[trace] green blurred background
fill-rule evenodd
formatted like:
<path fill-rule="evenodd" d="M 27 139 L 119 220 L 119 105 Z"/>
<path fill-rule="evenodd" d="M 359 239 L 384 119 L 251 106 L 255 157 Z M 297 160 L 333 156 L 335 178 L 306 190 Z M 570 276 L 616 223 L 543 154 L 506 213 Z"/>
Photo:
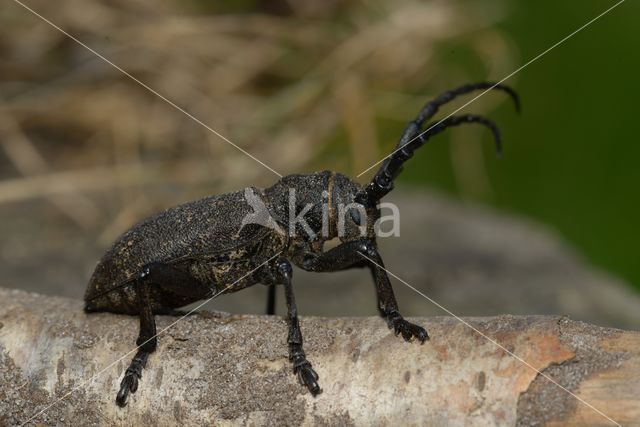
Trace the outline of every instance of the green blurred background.
<path fill-rule="evenodd" d="M 623 277 L 640 289 L 640 265 L 637 248 L 640 237 L 640 202 L 638 197 L 640 148 L 640 121 L 637 116 L 637 96 L 640 91 L 640 51 L 638 47 L 637 18 L 640 14 L 640 3 L 628 1 L 518 73 L 516 86 L 524 103 L 523 117 L 515 117 L 505 105 L 495 116 L 504 134 L 507 146 L 503 160 L 486 155 L 492 191 L 476 198 L 503 208 L 528 215 L 554 227 L 594 263 Z M 511 1 L 508 7 L 508 14 L 499 24 L 519 50 L 522 64 L 528 61 L 614 4 L 608 1 L 583 2 Z M 404 180 L 416 183 L 429 183 L 454 194 L 464 196 L 454 178 L 446 144 L 434 144 L 430 152 L 417 158 L 422 167 L 408 167 Z M 456 60 L 456 48 L 442 54 L 443 60 Z"/>
<path fill-rule="evenodd" d="M 478 129 L 462 129 L 439 136 L 437 142 L 418 153 L 405 168 L 400 180 L 404 184 L 432 187 L 457 197 L 486 203 L 537 219 L 555 229 L 596 265 L 615 273 L 640 289 L 640 264 L 636 247 L 640 239 L 640 201 L 638 197 L 640 148 L 638 141 L 640 122 L 637 117 L 636 96 L 640 91 L 640 52 L 638 48 L 637 19 L 640 14 L 640 3 L 627 1 L 525 68 L 506 83 L 515 85 L 523 104 L 522 116 L 517 117 L 507 102 L 491 115 L 501 127 L 506 146 L 502 158 L 495 157 L 489 133 L 484 132 L 482 166 L 487 182 L 477 186 L 456 177 L 451 146 L 453 138 L 471 137 Z M 516 48 L 518 57 L 514 71 L 616 3 L 609 1 L 581 2 L 529 1 L 519 0 L 506 3 L 505 14 L 496 25 Z M 432 84 L 423 90 L 428 93 L 460 84 L 459 80 L 448 75 L 449 64 L 462 62 L 470 76 L 484 76 L 487 68 L 474 54 L 469 54 L 466 39 L 444 44 L 434 63 L 443 65 L 443 72 L 433 71 L 438 88 Z M 386 123 L 384 152 L 391 150 L 403 126 L 398 123 Z M 474 105 L 470 105 L 462 111 L 474 111 Z"/>

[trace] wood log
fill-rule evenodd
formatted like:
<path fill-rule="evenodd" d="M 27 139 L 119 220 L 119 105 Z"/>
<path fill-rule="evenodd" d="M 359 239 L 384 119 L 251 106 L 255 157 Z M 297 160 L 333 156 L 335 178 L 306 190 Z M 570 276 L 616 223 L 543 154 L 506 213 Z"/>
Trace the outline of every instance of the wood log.
<path fill-rule="evenodd" d="M 415 318 L 410 320 L 426 327 L 432 338 L 423 345 L 396 337 L 380 318 L 301 318 L 307 356 L 319 374 L 323 393 L 314 398 L 297 382 L 287 357 L 286 322 L 280 317 L 200 312 L 183 318 L 160 335 L 158 349 L 150 358 L 138 388 L 125 409 L 116 406 L 115 397 L 121 377 L 130 360 L 138 330 L 137 318 L 106 313 L 84 314 L 81 301 L 0 288 L 0 421 L 0 425 L 44 424 L 49 425 L 398 425 L 504 425 L 531 426 L 640 425 L 640 333 L 599 327 L 558 316 L 504 316 L 463 319 L 468 325 L 453 317 Z M 158 316 L 158 331 L 174 323 L 178 317 Z M 518 360 L 505 349 L 527 362 Z"/>

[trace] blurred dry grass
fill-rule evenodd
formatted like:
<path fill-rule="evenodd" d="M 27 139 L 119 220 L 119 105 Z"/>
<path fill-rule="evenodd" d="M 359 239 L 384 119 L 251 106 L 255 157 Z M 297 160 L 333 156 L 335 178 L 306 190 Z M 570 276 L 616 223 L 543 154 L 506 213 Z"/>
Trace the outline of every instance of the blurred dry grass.
<path fill-rule="evenodd" d="M 201 14 L 193 3 L 175 0 L 151 1 L 64 0 L 59 2 L 39 0 L 27 4 L 282 174 L 306 170 L 327 144 L 344 134 L 350 152 L 321 166 L 359 172 L 381 157 L 396 141 L 379 141 L 381 118 L 407 122 L 431 94 L 418 93 L 415 88 L 425 88 L 442 65 L 434 62 L 440 44 L 463 38 L 485 63 L 486 78 L 500 78 L 512 69 L 513 52 L 505 38 L 490 25 L 501 16 L 499 4 L 452 1 L 288 2 L 286 13 L 273 14 L 268 7 L 258 5 L 253 13 L 227 14 Z M 0 12 L 0 204 L 43 198 L 83 230 L 94 234 L 104 246 L 121 231 L 152 211 L 207 193 L 236 189 L 248 184 L 269 185 L 276 176 L 10 0 Z M 461 185 L 482 192 L 482 155 L 471 142 L 462 149 L 454 143 L 451 158 L 461 171 Z M 456 84 L 474 80 L 461 65 L 450 65 L 445 74 Z M 164 187 L 178 191 L 153 193 Z"/>

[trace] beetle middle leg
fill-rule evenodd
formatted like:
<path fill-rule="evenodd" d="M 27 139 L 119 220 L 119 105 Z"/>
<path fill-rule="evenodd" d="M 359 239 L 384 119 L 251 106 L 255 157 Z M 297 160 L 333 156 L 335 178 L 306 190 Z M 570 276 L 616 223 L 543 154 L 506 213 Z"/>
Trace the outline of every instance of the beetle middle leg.
<path fill-rule="evenodd" d="M 272 285 L 268 287 L 268 292 L 267 303 L 266 314 L 269 315 L 274 315 L 275 313 L 276 299 L 275 286 Z"/>
<path fill-rule="evenodd" d="M 136 343 L 138 350 L 131 363 L 125 372 L 115 401 L 120 407 L 126 406 L 130 392 L 135 394 L 148 358 L 157 348 L 157 337 L 156 327 L 150 292 L 151 286 L 158 286 L 175 294 L 195 300 L 203 299 L 208 296 L 209 290 L 189 274 L 173 266 L 160 263 L 153 263 L 144 267 L 138 278 L 134 283 L 136 291 L 138 309 L 140 321 L 140 330 Z"/>
<path fill-rule="evenodd" d="M 301 264 L 304 269 L 317 272 L 325 272 L 342 270 L 357 267 L 368 267 L 372 274 L 376 289 L 380 314 L 387 320 L 389 326 L 393 328 L 396 335 L 401 334 L 406 341 L 410 341 L 415 337 L 422 343 L 429 338 L 426 329 L 405 320 L 400 314 L 391 283 L 385 271 L 382 259 L 374 243 L 364 239 L 344 243 L 326 252 L 308 252 L 301 255 Z"/>
<path fill-rule="evenodd" d="M 280 258 L 272 268 L 270 281 L 283 284 L 284 286 L 287 309 L 289 359 L 293 365 L 294 375 L 296 373 L 301 384 L 306 386 L 312 395 L 320 394 L 321 390 L 317 382 L 319 377 L 312 367 L 311 363 L 306 359 L 306 355 L 303 349 L 303 339 L 297 314 L 297 308 L 294 295 L 292 283 L 292 266 L 286 259 Z"/>

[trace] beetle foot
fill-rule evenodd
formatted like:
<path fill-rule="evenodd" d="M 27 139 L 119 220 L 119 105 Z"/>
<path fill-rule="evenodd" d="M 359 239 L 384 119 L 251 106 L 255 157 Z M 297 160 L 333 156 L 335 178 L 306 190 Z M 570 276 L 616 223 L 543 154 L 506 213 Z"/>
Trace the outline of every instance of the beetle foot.
<path fill-rule="evenodd" d="M 144 367 L 144 361 L 146 357 L 142 360 L 142 358 L 136 357 L 126 371 L 120 385 L 120 389 L 116 398 L 116 402 L 118 406 L 123 407 L 127 405 L 129 395 L 136 392 L 138 388 L 138 383 L 142 376 L 142 370 Z"/>
<path fill-rule="evenodd" d="M 294 374 L 297 374 L 300 384 L 306 386 L 310 392 L 313 396 L 317 396 L 322 391 L 317 381 L 319 377 L 317 373 L 313 370 L 310 362 L 304 359 L 294 363 Z"/>
<path fill-rule="evenodd" d="M 306 386 L 312 395 L 315 396 L 322 392 L 320 387 L 317 382 L 319 376 L 312 368 L 311 363 L 306 358 L 304 351 L 300 348 L 292 347 L 290 353 L 290 359 L 293 363 L 293 370 L 294 374 L 297 374 L 300 384 Z"/>
<path fill-rule="evenodd" d="M 429 339 L 428 333 L 424 328 L 409 322 L 403 318 L 398 312 L 392 314 L 388 316 L 389 327 L 394 329 L 395 335 L 401 334 L 405 341 L 412 341 L 414 337 L 418 339 L 422 343 Z"/>

